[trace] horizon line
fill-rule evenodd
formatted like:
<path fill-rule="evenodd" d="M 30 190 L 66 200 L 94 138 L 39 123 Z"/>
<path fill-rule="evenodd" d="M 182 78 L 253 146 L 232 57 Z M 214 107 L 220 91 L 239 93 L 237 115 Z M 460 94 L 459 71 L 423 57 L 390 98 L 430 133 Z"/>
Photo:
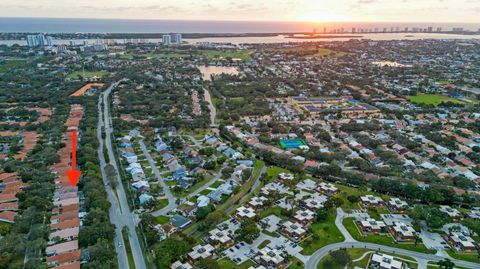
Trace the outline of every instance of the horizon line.
<path fill-rule="evenodd" d="M 76 17 L 44 17 L 40 16 L 36 17 L 28 16 L 0 16 L 0 19 L 51 19 L 92 20 L 116 20 L 139 21 L 186 21 L 184 22 L 193 21 L 216 22 L 248 22 L 253 23 L 257 22 L 270 23 L 299 23 L 322 24 L 349 23 L 415 23 L 426 23 L 439 24 L 443 23 L 460 24 L 480 24 L 480 22 L 470 22 L 448 21 L 437 22 L 431 21 L 361 21 L 363 20 L 355 21 L 327 21 L 321 22 L 317 21 L 295 20 L 230 20 L 208 19 L 144 19 L 122 18 L 110 18 Z"/>

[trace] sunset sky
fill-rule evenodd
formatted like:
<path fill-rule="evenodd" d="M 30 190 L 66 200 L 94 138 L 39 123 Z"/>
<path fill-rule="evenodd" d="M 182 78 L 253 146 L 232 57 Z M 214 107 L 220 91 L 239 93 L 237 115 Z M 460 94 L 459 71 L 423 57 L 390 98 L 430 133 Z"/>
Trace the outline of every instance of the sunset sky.
<path fill-rule="evenodd" d="M 469 22 L 476 23 L 480 22 L 480 0 L 261 0 L 242 0 L 238 1 L 224 0 L 203 0 L 197 1 L 187 0 L 62 0 L 18 0 L 14 1 L 0 1 L 0 17 L 35 17 L 100 18 L 147 19 L 211 20 L 246 20 L 253 21 L 257 20 L 276 21 L 306 21 L 327 22 L 331 21 L 408 22 Z"/>

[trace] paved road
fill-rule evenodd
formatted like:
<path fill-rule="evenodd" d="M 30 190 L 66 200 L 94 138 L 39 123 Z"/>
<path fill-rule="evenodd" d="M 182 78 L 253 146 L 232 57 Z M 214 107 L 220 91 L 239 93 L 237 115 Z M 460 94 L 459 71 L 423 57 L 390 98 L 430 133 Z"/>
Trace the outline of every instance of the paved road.
<path fill-rule="evenodd" d="M 305 269 L 316 269 L 319 262 L 332 251 L 337 250 L 341 248 L 364 248 L 374 250 L 378 250 L 388 252 L 390 253 L 403 255 L 411 257 L 417 260 L 425 260 L 437 262 L 445 258 L 432 254 L 428 254 L 390 247 L 371 243 L 359 242 L 342 242 L 328 245 L 318 250 L 314 253 L 312 255 L 305 265 Z M 480 269 L 480 264 L 464 261 L 459 260 L 451 259 L 457 266 L 474 269 Z"/>
<path fill-rule="evenodd" d="M 147 147 L 144 143 L 143 139 L 140 139 L 139 142 L 140 147 L 150 166 L 152 170 L 158 181 L 162 187 L 164 192 L 164 194 L 167 198 L 169 202 L 167 206 L 159 210 L 152 212 L 152 215 L 156 217 L 162 215 L 167 215 L 167 213 L 171 211 L 177 207 L 176 203 L 176 199 L 165 182 L 155 162 L 148 151 Z"/>
<path fill-rule="evenodd" d="M 341 208 L 337 208 L 337 215 L 335 221 L 337 227 L 345 238 L 344 242 L 337 243 L 328 245 L 318 250 L 311 255 L 305 265 L 305 268 L 310 269 L 316 269 L 319 262 L 332 251 L 342 248 L 364 248 L 374 250 L 378 250 L 395 254 L 405 255 L 411 257 L 417 261 L 419 269 L 426 269 L 427 267 L 428 261 L 439 261 L 445 258 L 449 258 L 451 260 L 458 266 L 475 269 L 480 269 L 480 264 L 459 260 L 452 259 L 451 257 L 443 255 L 428 254 L 407 250 L 371 243 L 361 242 L 356 241 L 350 234 L 344 226 L 342 221 L 346 216 L 345 212 Z"/>
<path fill-rule="evenodd" d="M 343 220 L 345 217 L 345 213 L 342 208 L 337 208 L 336 212 L 337 214 L 336 215 L 335 224 L 344 237 L 346 239 L 343 241 L 348 242 L 356 242 L 356 240 L 352 237 L 343 224 Z"/>
<path fill-rule="evenodd" d="M 254 184 L 252 186 L 247 194 L 246 194 L 236 203 L 227 208 L 224 212 L 226 214 L 230 214 L 230 212 L 240 204 L 244 202 L 249 196 L 260 184 L 260 179 L 262 176 L 266 171 L 266 167 L 264 164 L 261 170 L 261 171 L 255 180 Z"/>
<path fill-rule="evenodd" d="M 146 269 L 146 265 L 135 228 L 136 228 L 136 216 L 130 210 L 122 183 L 112 147 L 111 134 L 113 130 L 110 117 L 108 97 L 114 87 L 115 87 L 121 82 L 115 82 L 107 90 L 100 95 L 98 104 L 99 114 L 99 119 L 97 131 L 97 135 L 99 140 L 99 156 L 103 180 L 106 186 L 107 194 L 112 205 L 110 209 L 110 215 L 112 223 L 116 225 L 116 231 L 115 244 L 120 268 L 129 268 L 128 264 L 127 255 L 125 249 L 127 246 L 123 243 L 122 230 L 124 227 L 128 227 L 129 233 L 129 241 L 133 256 L 135 267 L 138 269 Z M 104 157 L 103 146 L 104 142 L 101 135 L 102 127 L 105 127 L 106 136 L 105 139 L 105 144 L 109 158 L 109 164 L 113 166 L 117 182 L 116 191 L 117 196 L 108 183 L 105 170 L 106 162 Z M 101 107 L 103 102 L 103 116 Z"/>

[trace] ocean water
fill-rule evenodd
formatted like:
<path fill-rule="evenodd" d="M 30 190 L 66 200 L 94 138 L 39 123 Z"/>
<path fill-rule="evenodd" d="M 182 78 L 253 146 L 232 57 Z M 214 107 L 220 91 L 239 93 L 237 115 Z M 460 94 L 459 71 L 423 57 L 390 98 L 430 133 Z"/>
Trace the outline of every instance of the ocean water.
<path fill-rule="evenodd" d="M 441 27 L 443 31 L 450 31 L 454 27 L 463 27 L 465 30 L 476 31 L 480 29 L 480 23 L 473 24 L 451 23 L 390 23 L 381 22 L 357 23 L 353 22 L 331 23 L 280 22 L 238 21 L 206 21 L 172 20 L 136 20 L 114 19 L 75 19 L 53 18 L 0 18 L 0 32 L 32 32 L 55 33 L 74 33 L 78 32 L 89 33 L 162 33 L 169 32 L 192 33 L 264 33 L 309 32 L 316 28 L 319 33 L 326 28 L 327 30 L 344 28 L 346 31 L 350 31 L 352 27 L 373 29 L 377 28 L 381 30 L 386 27 L 388 31 L 392 28 L 400 27 L 399 29 L 418 27 L 425 28 L 432 27 L 435 31 L 437 27 Z"/>

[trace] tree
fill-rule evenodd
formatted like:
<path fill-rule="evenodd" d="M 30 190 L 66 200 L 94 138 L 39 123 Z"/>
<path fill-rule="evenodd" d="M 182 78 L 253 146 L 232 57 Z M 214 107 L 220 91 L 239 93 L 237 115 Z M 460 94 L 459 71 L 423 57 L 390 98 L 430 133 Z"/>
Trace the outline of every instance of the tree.
<path fill-rule="evenodd" d="M 254 220 L 248 219 L 241 223 L 240 228 L 235 232 L 238 234 L 237 239 L 241 241 L 244 241 L 250 244 L 260 235 L 260 231 L 257 226 Z"/>
<path fill-rule="evenodd" d="M 347 199 L 350 203 L 354 204 L 358 202 L 359 200 L 359 196 L 355 195 L 349 195 L 348 197 L 347 195 Z"/>
<path fill-rule="evenodd" d="M 346 249 L 344 248 L 337 250 L 332 252 L 330 255 L 331 255 L 333 260 L 338 264 L 342 266 L 346 266 L 350 261 L 351 263 L 351 258 Z"/>
<path fill-rule="evenodd" d="M 325 222 L 327 220 L 328 216 L 328 210 L 322 208 L 316 211 L 316 221 L 319 222 Z"/>
<path fill-rule="evenodd" d="M 173 262 L 185 254 L 191 249 L 192 245 L 186 240 L 179 239 L 171 237 L 159 243 L 158 246 L 154 249 L 156 260 L 157 268 L 169 268 Z"/>
<path fill-rule="evenodd" d="M 325 206 L 325 208 L 329 209 L 333 208 L 337 208 L 341 206 L 344 202 L 341 198 L 335 197 L 331 197 L 326 201 Z"/>
<path fill-rule="evenodd" d="M 90 261 L 87 268 L 110 268 L 114 266 L 115 248 L 105 239 L 99 239 L 96 244 L 89 247 L 88 248 L 90 255 Z"/>
<path fill-rule="evenodd" d="M 203 207 L 198 208 L 195 213 L 195 216 L 197 220 L 200 220 L 205 218 L 209 213 L 214 211 L 215 209 L 215 207 L 211 204 L 208 205 Z"/>
<path fill-rule="evenodd" d="M 453 269 L 455 267 L 455 263 L 454 263 L 449 259 L 447 258 L 438 262 L 439 268 L 448 269 Z"/>

